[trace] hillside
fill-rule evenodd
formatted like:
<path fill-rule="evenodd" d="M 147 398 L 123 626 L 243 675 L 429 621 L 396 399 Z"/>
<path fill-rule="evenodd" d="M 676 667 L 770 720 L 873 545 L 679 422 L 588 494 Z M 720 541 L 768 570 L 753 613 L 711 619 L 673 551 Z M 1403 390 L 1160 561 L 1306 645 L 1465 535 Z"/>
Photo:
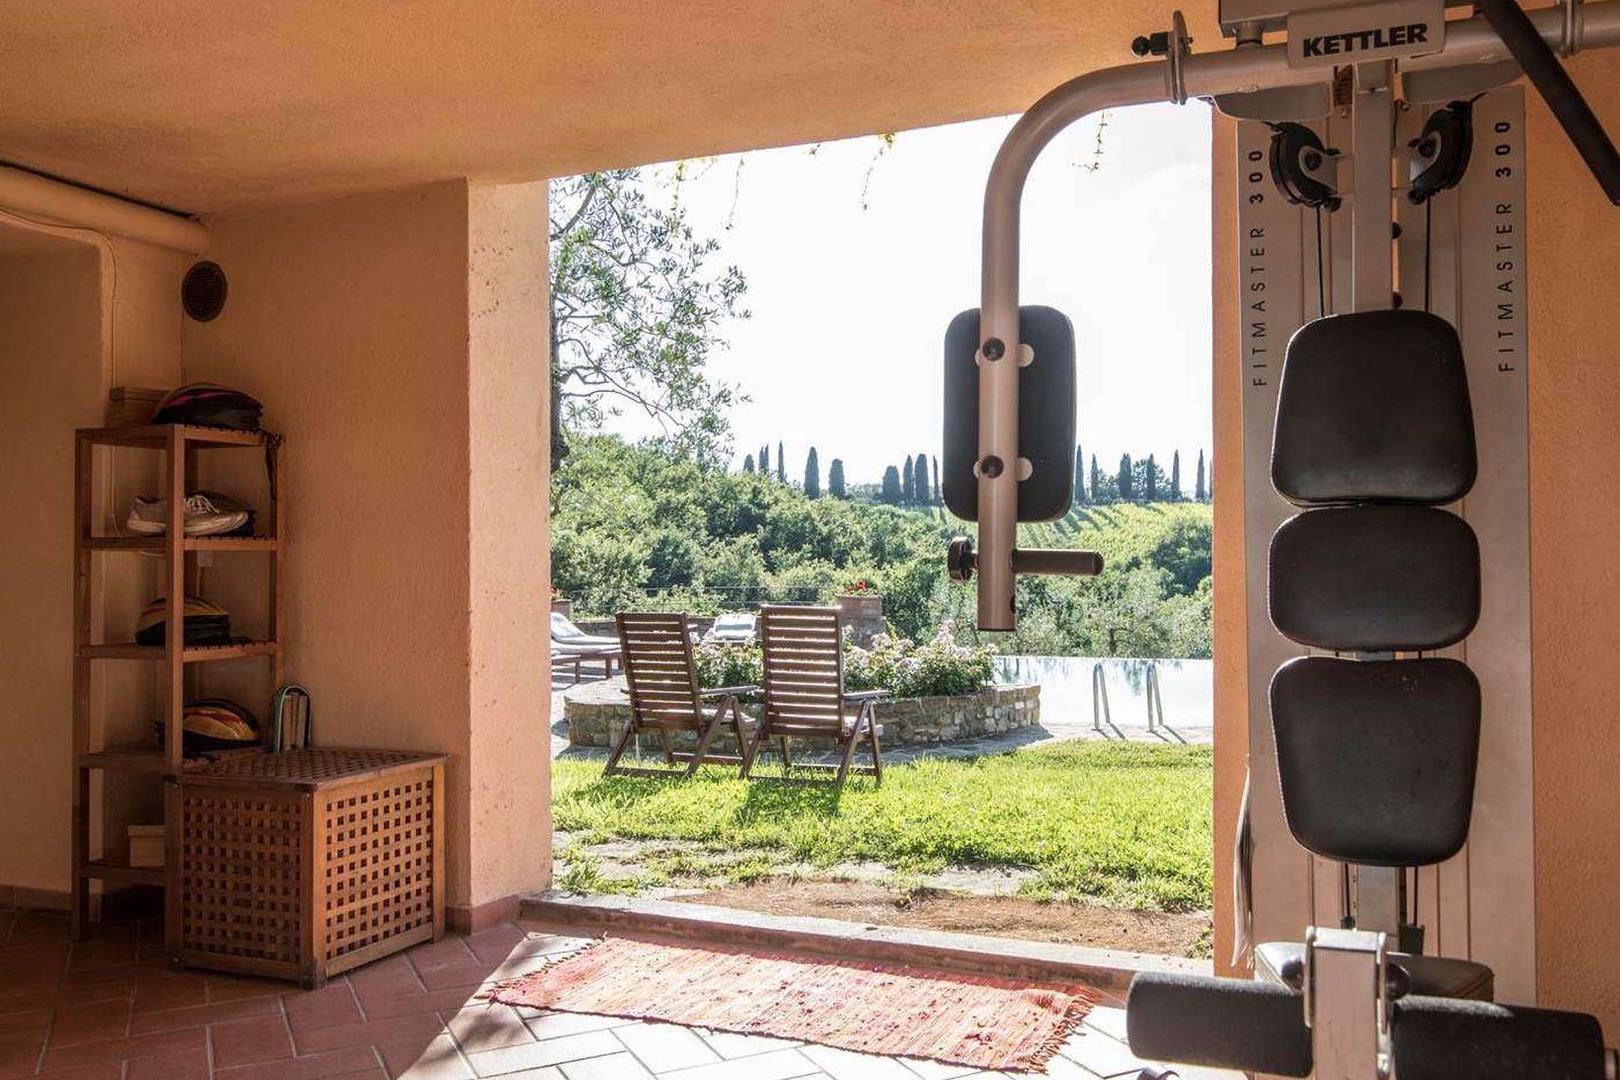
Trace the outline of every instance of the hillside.
<path fill-rule="evenodd" d="M 973 592 L 947 582 L 943 560 L 945 540 L 973 528 L 934 507 L 904 507 L 826 497 L 811 499 L 795 486 L 765 477 L 706 467 L 654 443 L 631 445 L 609 435 L 580 439 L 553 483 L 553 586 L 584 615 L 605 615 L 634 606 L 711 613 L 778 601 L 826 602 L 860 579 L 884 593 L 886 614 L 897 632 L 913 638 L 930 636 L 949 621 L 959 637 L 972 638 Z M 1019 584 L 1020 631 L 1013 635 L 984 635 L 1008 652 L 1092 655 L 1122 654 L 1191 657 L 1209 656 L 1211 508 L 1195 503 L 1123 504 L 1077 508 L 1058 522 L 1021 527 L 1022 545 L 1095 549 L 1103 554 L 1107 568 L 1097 579 L 1025 578 Z"/>

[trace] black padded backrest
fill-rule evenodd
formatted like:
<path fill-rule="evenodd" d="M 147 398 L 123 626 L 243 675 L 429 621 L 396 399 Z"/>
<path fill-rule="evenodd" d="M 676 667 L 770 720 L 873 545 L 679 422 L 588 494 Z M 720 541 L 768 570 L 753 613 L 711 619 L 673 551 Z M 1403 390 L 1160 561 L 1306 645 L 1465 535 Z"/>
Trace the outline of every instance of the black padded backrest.
<path fill-rule="evenodd" d="M 1270 698 L 1284 811 L 1295 840 L 1312 852 L 1339 861 L 1378 866 L 1415 866 L 1441 862 L 1458 852 L 1468 836 L 1480 727 L 1480 690 L 1476 679 L 1464 664 L 1448 659 L 1365 661 L 1313 656 L 1288 661 L 1272 678 Z"/>
<path fill-rule="evenodd" d="M 1281 495 L 1299 505 L 1386 502 L 1441 504 L 1461 498 L 1472 485 L 1476 471 L 1474 435 L 1463 355 L 1455 329 L 1441 317 L 1418 311 L 1394 310 L 1331 315 L 1300 327 L 1288 344 L 1280 388 L 1272 456 L 1273 484 Z"/>
<path fill-rule="evenodd" d="M 1061 311 L 1045 306 L 1020 307 L 1020 338 L 1033 352 L 1035 361 L 1019 370 L 1019 455 L 1032 463 L 1031 476 L 1018 484 L 1017 509 L 1019 522 L 1038 522 L 1059 519 L 1072 508 L 1077 414 L 1077 373 L 1073 324 Z M 945 336 L 944 441 L 940 470 L 943 501 L 955 516 L 967 521 L 978 521 L 978 481 L 973 470 L 978 458 L 979 406 L 979 310 L 974 308 L 953 318 Z"/>
<path fill-rule="evenodd" d="M 1480 605 L 1479 545 L 1469 524 L 1445 510 L 1413 506 L 1355 506 L 1307 511 L 1292 518 L 1278 529 L 1271 542 L 1268 602 L 1272 622 L 1281 633 L 1300 644 L 1337 651 L 1411 651 L 1443 648 L 1464 638 L 1477 622 Z"/>

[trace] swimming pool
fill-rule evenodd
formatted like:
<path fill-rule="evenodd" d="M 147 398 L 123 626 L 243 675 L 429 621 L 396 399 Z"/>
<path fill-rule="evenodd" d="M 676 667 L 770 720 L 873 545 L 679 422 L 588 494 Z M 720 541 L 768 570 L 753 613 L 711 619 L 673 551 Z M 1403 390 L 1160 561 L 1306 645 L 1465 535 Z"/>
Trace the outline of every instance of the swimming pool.
<path fill-rule="evenodd" d="M 1114 724 L 1119 727 L 1147 727 L 1146 687 L 1149 667 L 1156 663 L 1165 720 L 1172 726 L 1208 727 L 1213 725 L 1213 669 L 1211 660 L 1070 657 L 1009 655 L 996 658 L 996 678 L 1002 684 L 1038 683 L 1041 687 L 1041 714 L 1043 724 L 1091 724 L 1093 716 L 1092 695 L 1093 668 L 1101 664 Z"/>

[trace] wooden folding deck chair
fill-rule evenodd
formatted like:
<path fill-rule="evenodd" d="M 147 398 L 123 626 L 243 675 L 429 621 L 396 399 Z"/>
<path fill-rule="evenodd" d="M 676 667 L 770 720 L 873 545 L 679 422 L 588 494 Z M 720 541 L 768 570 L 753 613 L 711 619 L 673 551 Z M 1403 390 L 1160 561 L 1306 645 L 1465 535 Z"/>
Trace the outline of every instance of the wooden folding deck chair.
<path fill-rule="evenodd" d="M 751 751 L 746 754 L 741 773 L 746 779 L 758 754 L 770 739 L 778 739 L 785 770 L 790 775 L 794 767 L 789 746 L 789 738 L 831 738 L 841 750 L 838 765 L 805 764 L 804 769 L 836 771 L 836 782 L 841 784 L 852 770 L 882 780 L 880 737 L 883 729 L 875 720 L 875 703 L 889 692 L 882 690 L 845 692 L 843 676 L 843 654 L 838 608 L 767 605 L 761 615 L 761 638 L 763 646 L 764 706 Z M 863 740 L 868 744 L 871 761 L 868 766 L 854 766 L 856 749 Z M 854 706 L 853 716 L 845 711 Z"/>
<path fill-rule="evenodd" d="M 670 768 L 620 767 L 620 758 L 643 731 L 656 730 L 661 734 L 664 761 L 669 767 L 683 761 L 688 763 L 683 775 L 691 776 L 703 762 L 741 763 L 746 770 L 753 746 L 738 700 L 740 695 L 759 692 L 757 687 L 743 686 L 701 690 L 693 658 L 691 630 L 686 614 L 652 613 L 619 613 L 616 618 L 632 716 L 611 751 L 604 774 L 671 775 L 676 771 Z M 708 753 L 712 741 L 722 733 L 736 736 L 742 756 L 725 756 Z M 698 735 L 697 747 L 691 755 L 672 751 L 671 732 L 692 731 Z M 705 715 L 705 703 L 716 703 L 712 714 Z"/>

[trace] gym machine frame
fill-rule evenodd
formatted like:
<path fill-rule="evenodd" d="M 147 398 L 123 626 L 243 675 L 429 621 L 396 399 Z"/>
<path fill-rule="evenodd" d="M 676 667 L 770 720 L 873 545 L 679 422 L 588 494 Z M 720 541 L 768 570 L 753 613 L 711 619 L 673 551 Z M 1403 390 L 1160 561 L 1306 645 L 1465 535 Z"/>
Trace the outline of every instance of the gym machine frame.
<path fill-rule="evenodd" d="M 1208 98 L 1229 115 L 1268 120 L 1327 116 L 1336 105 L 1348 123 L 1350 154 L 1341 157 L 1297 123 L 1299 142 L 1285 143 L 1286 172 L 1334 210 L 1340 190 L 1351 195 L 1349 222 L 1334 228 L 1350 248 L 1348 294 L 1334 310 L 1373 312 L 1399 307 L 1390 241 L 1403 224 L 1392 208 L 1391 160 L 1412 124 L 1396 115 L 1393 93 L 1397 72 L 1411 97 L 1424 101 L 1477 97 L 1526 73 L 1613 202 L 1620 204 L 1620 157 L 1554 55 L 1620 43 L 1620 4 L 1566 0 L 1557 8 L 1522 13 L 1511 0 L 1480 0 L 1480 15 L 1445 23 L 1442 0 L 1375 0 L 1361 4 L 1316 0 L 1227 0 L 1222 27 L 1238 39 L 1233 50 L 1195 56 L 1179 11 L 1169 31 L 1138 39 L 1136 53 L 1164 57 L 1164 63 L 1130 65 L 1082 75 L 1045 95 L 1017 122 L 996 156 L 985 195 L 981 307 L 978 313 L 977 456 L 972 465 L 979 547 L 960 539 L 951 546 L 950 570 L 959 581 L 977 571 L 979 628 L 1010 631 L 1016 624 L 1014 588 L 1018 573 L 1097 573 L 1101 562 L 1093 553 L 1021 552 L 1016 545 L 1020 486 L 1036 471 L 1019 438 L 1022 370 L 1044 358 L 1019 338 L 1028 311 L 1018 305 L 1020 203 L 1025 180 L 1038 154 L 1067 126 L 1095 112 L 1129 105 Z M 1288 1075 L 1366 1080 L 1371 1077 L 1617 1076 L 1616 1057 L 1589 1016 L 1412 995 L 1386 953 L 1406 945 L 1406 871 L 1365 866 L 1344 876 L 1345 928 L 1309 927 L 1294 988 L 1276 983 L 1146 976 L 1132 991 L 1131 1044 L 1142 1056 Z M 1407 144 L 1425 159 L 1454 149 L 1427 126 Z M 1262 34 L 1287 25 L 1287 43 L 1265 45 Z M 1327 273 L 1320 239 L 1316 265 L 1321 282 Z M 1449 184 L 1455 186 L 1466 166 L 1466 150 Z M 1424 262 L 1424 307 L 1429 305 L 1429 268 Z M 1423 163 L 1413 160 L 1414 190 Z M 1283 182 L 1274 159 L 1270 179 Z"/>
<path fill-rule="evenodd" d="M 1334 67 L 1291 67 L 1286 44 L 1262 45 L 1257 34 L 1227 51 L 1193 55 L 1184 22 L 1177 12 L 1172 30 L 1148 40 L 1143 50 L 1164 51 L 1164 63 L 1126 65 L 1088 73 L 1063 84 L 1040 99 L 1017 122 L 996 154 L 985 193 L 982 247 L 979 370 L 976 549 L 956 548 L 952 557 L 952 572 L 961 578 L 969 568 L 978 574 L 977 625 L 986 631 L 1015 629 L 1014 590 L 1016 573 L 1050 572 L 1058 557 L 1046 554 L 1040 570 L 1023 568 L 1031 553 L 1017 551 L 1018 484 L 1029 477 L 1028 466 L 1006 469 L 1005 462 L 1019 462 L 1019 369 L 1038 360 L 1019 340 L 1020 201 L 1030 169 L 1042 151 L 1062 130 L 1096 112 L 1128 106 L 1240 95 L 1291 87 L 1318 87 L 1331 94 Z M 1580 17 L 1571 19 L 1562 8 L 1525 12 L 1537 35 L 1567 56 L 1587 48 L 1620 45 L 1620 0 L 1579 5 Z M 1502 64 L 1514 58 L 1484 15 L 1447 23 L 1443 51 L 1401 60 L 1402 75 L 1470 65 Z M 1388 305 L 1392 281 L 1388 265 L 1368 258 L 1358 267 L 1357 310 Z M 1361 215 L 1357 227 L 1362 242 L 1387 246 L 1391 215 Z M 1373 60 L 1356 65 L 1364 89 L 1388 88 L 1388 60 Z M 1389 163 L 1359 154 L 1363 183 L 1387 184 L 1387 178 L 1373 171 Z M 1095 555 L 1068 572 L 1095 573 Z M 1620 177 L 1611 190 L 1620 195 Z"/>

